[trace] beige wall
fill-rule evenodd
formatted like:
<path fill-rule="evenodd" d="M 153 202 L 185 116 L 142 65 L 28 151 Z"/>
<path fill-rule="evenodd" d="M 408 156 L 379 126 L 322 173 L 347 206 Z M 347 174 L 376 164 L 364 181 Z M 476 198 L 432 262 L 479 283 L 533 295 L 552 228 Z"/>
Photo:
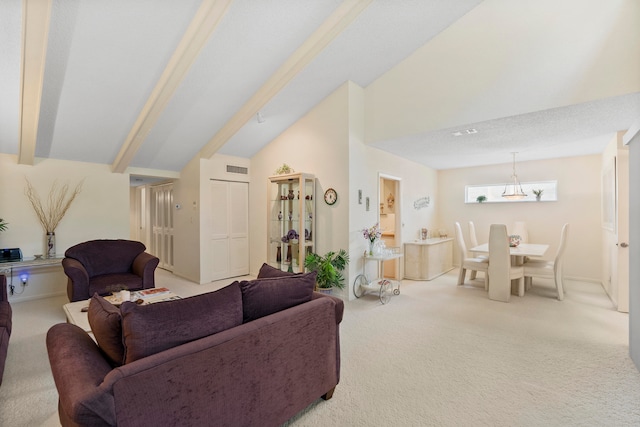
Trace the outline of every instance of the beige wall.
<path fill-rule="evenodd" d="M 316 194 L 315 201 L 316 215 L 315 252 L 323 254 L 331 250 L 348 249 L 349 182 L 348 175 L 349 164 L 348 145 L 349 132 L 348 125 L 348 85 L 343 85 L 254 156 L 251 160 L 251 177 L 249 211 L 250 219 L 250 269 L 252 274 L 256 274 L 261 265 L 267 258 L 267 191 L 268 179 L 278 167 L 285 163 L 296 171 L 313 174 L 316 178 Z M 323 195 L 327 188 L 334 188 L 338 194 L 338 201 L 330 207 L 323 200 Z"/>
<path fill-rule="evenodd" d="M 401 216 L 402 228 L 396 231 L 396 241 L 398 245 L 416 238 L 418 229 L 423 227 L 434 228 L 439 223 L 436 206 L 433 201 L 438 195 L 438 173 L 427 167 L 365 145 L 364 140 L 364 90 L 351 82 L 349 101 L 350 128 L 348 173 L 349 177 L 349 244 L 351 260 L 349 268 L 349 288 L 345 297 L 353 299 L 352 285 L 356 275 L 362 273 L 364 261 L 362 256 L 368 245 L 362 234 L 362 229 L 373 226 L 379 219 L 379 178 L 381 174 L 400 179 L 400 197 L 396 196 L 395 207 L 396 215 Z M 428 196 L 433 202 L 428 207 L 417 210 L 413 205 L 416 200 Z M 377 266 L 371 262 L 366 265 L 367 276 L 373 278 L 377 273 Z M 362 204 L 358 204 L 358 190 L 362 190 L 363 194 Z M 370 197 L 370 210 L 366 211 L 365 198 Z"/>
<path fill-rule="evenodd" d="M 0 154 L 0 216 L 10 223 L 8 230 L 0 234 L 0 248 L 21 248 L 24 258 L 44 253 L 44 232 L 24 192 L 26 177 L 30 181 L 42 198 L 46 199 L 52 184 L 55 180 L 59 185 L 68 184 L 72 189 L 84 179 L 82 191 L 76 198 L 56 230 L 56 251 L 62 255 L 67 248 L 83 241 L 100 238 L 129 238 L 130 231 L 129 224 L 129 175 L 112 173 L 107 165 L 49 159 L 45 160 L 37 159 L 34 166 L 17 164 L 17 156 Z M 30 275 L 29 284 L 21 295 L 14 295 L 13 300 L 27 299 L 66 293 L 66 279 L 60 267 L 31 269 L 25 272 Z M 19 272 L 14 272 L 14 284 L 18 282 L 15 276 Z"/>
<path fill-rule="evenodd" d="M 558 202 L 529 202 L 464 204 L 464 189 L 466 184 L 486 184 L 506 182 L 511 174 L 511 164 L 439 171 L 439 184 L 438 210 L 443 225 L 453 237 L 455 220 L 462 224 L 465 240 L 468 241 L 468 220 L 474 221 L 479 243 L 487 242 L 491 223 L 505 223 L 508 227 L 515 221 L 523 221 L 527 223 L 530 241 L 551 244 L 546 257 L 552 260 L 557 249 L 562 225 L 567 222 L 571 224 L 568 240 L 565 264 L 565 276 L 599 282 L 602 274 L 601 248 L 602 244 L 601 223 L 601 155 L 577 157 L 525 162 L 518 162 L 516 166 L 519 179 L 524 182 L 558 180 Z M 459 265 L 457 245 L 454 254 L 454 264 Z"/>
<path fill-rule="evenodd" d="M 401 232 L 403 239 L 414 239 L 418 228 L 435 226 L 437 222 L 434 206 L 417 211 L 413 207 L 413 203 L 417 198 L 429 195 L 433 198 L 437 196 L 437 174 L 433 170 L 379 150 L 364 145 L 364 90 L 350 81 L 337 90 L 251 159 L 250 214 L 251 260 L 251 271 L 254 275 L 266 258 L 267 178 L 285 162 L 297 171 L 314 174 L 316 178 L 316 252 L 323 254 L 330 250 L 348 249 L 351 259 L 346 280 L 349 286 L 343 293 L 343 297 L 352 298 L 352 282 L 356 275 L 362 272 L 363 265 L 362 254 L 366 246 L 361 230 L 374 224 L 378 219 L 378 185 L 380 172 L 401 178 L 403 221 L 405 225 Z M 338 191 L 338 202 L 332 206 L 326 205 L 322 198 L 324 191 L 331 187 Z M 358 204 L 358 189 L 363 191 L 363 204 Z M 366 212 L 365 197 L 370 197 L 370 211 Z"/>
<path fill-rule="evenodd" d="M 174 211 L 174 268 L 173 273 L 178 276 L 183 277 L 196 283 L 200 283 L 200 255 L 201 251 L 200 224 L 200 159 L 192 159 L 181 172 L 181 177 L 174 182 L 174 204 L 180 204 L 182 208 Z"/>

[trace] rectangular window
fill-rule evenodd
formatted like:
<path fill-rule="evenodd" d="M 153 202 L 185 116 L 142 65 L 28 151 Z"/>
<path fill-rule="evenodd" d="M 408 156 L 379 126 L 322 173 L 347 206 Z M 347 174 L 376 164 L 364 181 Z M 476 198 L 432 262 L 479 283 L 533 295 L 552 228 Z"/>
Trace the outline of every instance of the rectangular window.
<path fill-rule="evenodd" d="M 505 184 L 469 185 L 465 186 L 465 203 L 479 203 L 479 198 L 485 197 L 484 203 L 523 202 L 532 202 L 541 201 L 545 202 L 552 201 L 557 201 L 557 181 L 537 181 L 535 182 L 522 182 L 521 185 L 524 192 L 527 196 L 522 199 L 516 200 L 503 199 L 502 195 L 505 189 Z M 542 190 L 539 200 L 534 191 Z"/>

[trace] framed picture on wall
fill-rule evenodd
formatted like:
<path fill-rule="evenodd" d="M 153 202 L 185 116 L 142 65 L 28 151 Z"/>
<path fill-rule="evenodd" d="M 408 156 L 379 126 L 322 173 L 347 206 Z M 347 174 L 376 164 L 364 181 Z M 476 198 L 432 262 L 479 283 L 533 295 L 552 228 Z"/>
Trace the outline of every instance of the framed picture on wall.
<path fill-rule="evenodd" d="M 603 169 L 602 178 L 602 227 L 613 232 L 616 230 L 616 176 L 616 159 L 614 156 Z"/>

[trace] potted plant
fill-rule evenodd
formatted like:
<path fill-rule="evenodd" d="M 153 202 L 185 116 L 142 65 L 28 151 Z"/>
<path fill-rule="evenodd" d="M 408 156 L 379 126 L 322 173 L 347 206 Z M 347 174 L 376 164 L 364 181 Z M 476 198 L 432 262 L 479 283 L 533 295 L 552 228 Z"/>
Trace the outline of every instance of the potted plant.
<path fill-rule="evenodd" d="M 304 265 L 308 272 L 317 271 L 316 283 L 318 290 L 329 292 L 334 288 L 344 289 L 344 277 L 342 273 L 349 261 L 349 255 L 344 249 L 340 249 L 337 253 L 331 251 L 322 256 L 315 253 L 310 253 L 306 256 Z"/>
<path fill-rule="evenodd" d="M 479 195 L 476 199 L 476 200 L 478 203 L 482 203 L 487 200 L 487 197 L 484 195 Z"/>
<path fill-rule="evenodd" d="M 541 196 L 544 190 L 545 189 L 535 189 L 537 190 L 533 190 L 534 195 L 535 194 L 537 202 L 541 200 Z"/>

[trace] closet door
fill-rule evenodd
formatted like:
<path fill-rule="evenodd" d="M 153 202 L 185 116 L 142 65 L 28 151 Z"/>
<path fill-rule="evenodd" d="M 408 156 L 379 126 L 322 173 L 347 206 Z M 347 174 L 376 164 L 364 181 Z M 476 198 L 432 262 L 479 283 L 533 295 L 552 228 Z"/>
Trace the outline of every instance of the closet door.
<path fill-rule="evenodd" d="M 219 280 L 249 274 L 248 233 L 248 183 L 212 180 L 210 189 L 211 203 L 211 251 L 212 257 L 210 261 L 212 280 Z"/>
<path fill-rule="evenodd" d="M 229 228 L 230 232 L 229 243 L 229 251 L 230 255 L 229 267 L 231 277 L 245 275 L 249 274 L 249 252 L 248 237 L 249 233 L 248 228 L 248 183 L 238 182 L 230 182 L 229 185 L 230 190 L 229 201 L 231 215 L 229 215 Z"/>

